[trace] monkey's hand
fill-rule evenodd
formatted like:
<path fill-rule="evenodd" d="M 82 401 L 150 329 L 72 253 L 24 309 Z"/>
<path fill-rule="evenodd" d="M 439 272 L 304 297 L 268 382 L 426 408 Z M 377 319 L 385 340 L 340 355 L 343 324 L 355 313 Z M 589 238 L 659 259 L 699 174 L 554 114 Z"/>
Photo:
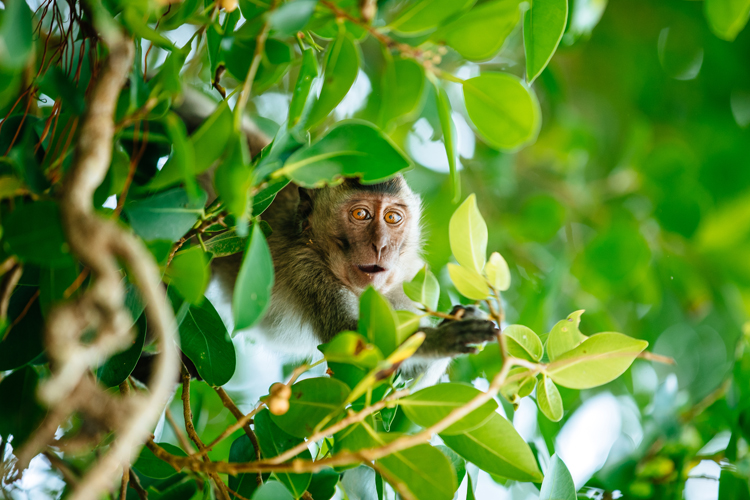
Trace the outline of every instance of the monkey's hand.
<path fill-rule="evenodd" d="M 433 356 L 454 356 L 460 354 L 478 352 L 477 344 L 494 340 L 499 331 L 495 324 L 487 319 L 481 311 L 472 306 L 462 306 L 458 305 L 453 308 L 450 314 L 461 319 L 456 320 L 446 319 L 436 328 L 422 328 L 426 335 L 425 340 L 417 354 Z"/>

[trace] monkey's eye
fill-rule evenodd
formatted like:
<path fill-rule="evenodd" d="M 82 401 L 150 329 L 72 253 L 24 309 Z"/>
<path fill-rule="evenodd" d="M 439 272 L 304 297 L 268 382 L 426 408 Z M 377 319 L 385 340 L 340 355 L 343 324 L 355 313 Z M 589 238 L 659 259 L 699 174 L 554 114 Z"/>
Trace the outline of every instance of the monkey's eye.
<path fill-rule="evenodd" d="M 402 219 L 402 216 L 395 212 L 391 211 L 385 214 L 384 219 L 387 223 L 391 224 L 395 224 L 399 223 Z"/>
<path fill-rule="evenodd" d="M 357 208 L 357 209 L 352 210 L 351 215 L 357 220 L 365 220 L 371 218 L 370 213 L 366 210 L 361 208 Z"/>

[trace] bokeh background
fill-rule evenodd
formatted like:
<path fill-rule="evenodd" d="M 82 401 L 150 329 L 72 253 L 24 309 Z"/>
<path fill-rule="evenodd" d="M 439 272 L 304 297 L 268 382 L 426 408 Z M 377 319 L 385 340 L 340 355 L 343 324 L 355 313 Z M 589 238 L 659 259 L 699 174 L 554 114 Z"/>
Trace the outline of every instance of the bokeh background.
<path fill-rule="evenodd" d="M 652 351 L 675 359 L 674 367 L 638 359 L 623 377 L 603 387 L 584 391 L 562 390 L 566 413 L 558 424 L 547 420 L 527 397 L 516 411 L 506 403 L 503 411 L 544 456 L 557 452 L 571 471 L 582 498 L 689 499 L 750 499 L 750 351 L 747 347 L 750 270 L 750 29 L 743 30 L 734 42 L 720 40 L 708 27 L 701 0 L 571 0 L 569 23 L 559 50 L 534 85 L 542 107 L 543 123 L 537 142 L 517 153 L 499 153 L 481 141 L 466 118 L 458 85 L 446 84 L 458 130 L 462 194 L 475 193 L 490 230 L 490 251 L 501 251 L 510 265 L 514 283 L 504 295 L 507 322 L 527 325 L 541 335 L 574 310 L 586 309 L 580 329 L 586 334 L 612 330 L 650 341 Z M 406 177 L 425 202 L 426 259 L 446 290 L 451 288 L 444 267 L 449 260 L 448 221 L 455 207 L 433 96 L 426 95 L 423 113 L 392 128 L 390 135 L 418 164 Z M 361 45 L 367 61 L 348 96 L 335 110 L 334 119 L 356 117 L 375 121 L 382 95 L 378 87 L 377 44 L 371 38 Z M 490 62 L 452 67 L 449 53 L 442 65 L 464 79 L 492 69 L 523 76 L 523 43 L 520 24 Z M 257 123 L 271 135 L 285 121 L 294 73 L 249 103 Z M 218 434 L 232 420 L 211 389 L 194 383 L 193 408 L 204 441 Z M 45 498 L 63 487 L 38 458 L 13 498 Z M 476 498 L 528 499 L 538 494 L 532 485 L 505 484 L 483 474 Z M 458 359 L 449 375 L 452 380 L 475 381 L 498 368 L 491 355 Z M 240 369 L 233 382 L 235 390 L 265 391 L 269 385 Z M 198 64 L 185 70 L 185 82 L 207 80 Z M 188 40 L 193 32 L 182 28 L 165 35 L 180 44 Z M 271 380 L 282 370 L 281 365 L 262 369 Z M 154 49 L 152 67 L 157 69 L 165 53 Z"/>

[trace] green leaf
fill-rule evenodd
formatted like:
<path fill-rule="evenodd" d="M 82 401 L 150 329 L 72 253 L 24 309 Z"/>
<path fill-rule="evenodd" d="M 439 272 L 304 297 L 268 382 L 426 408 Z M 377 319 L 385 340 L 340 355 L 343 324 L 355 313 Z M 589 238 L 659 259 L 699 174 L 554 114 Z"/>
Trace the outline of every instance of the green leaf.
<path fill-rule="evenodd" d="M 253 199 L 252 214 L 254 218 L 262 214 L 271 204 L 274 200 L 277 194 L 289 184 L 290 180 L 284 177 L 279 177 L 268 182 L 265 188 L 256 194 Z"/>
<path fill-rule="evenodd" d="M 434 311 L 437 310 L 440 291 L 440 287 L 436 278 L 429 270 L 426 266 L 421 269 L 411 281 L 403 283 L 403 289 L 408 298 L 427 307 L 429 309 Z"/>
<path fill-rule="evenodd" d="M 537 403 L 540 410 L 547 418 L 554 422 L 561 421 L 564 412 L 562 399 L 559 391 L 553 381 L 543 374 L 537 385 Z"/>
<path fill-rule="evenodd" d="M 425 315 L 420 315 L 410 311 L 398 310 L 400 311 L 396 311 L 397 321 L 397 343 L 401 343 L 420 329 L 421 324 L 421 320 Z"/>
<path fill-rule="evenodd" d="M 716 36 L 728 41 L 733 41 L 736 37 L 744 28 L 750 16 L 750 0 L 706 0 L 704 4 L 705 15 L 708 21 L 709 26 Z"/>
<path fill-rule="evenodd" d="M 538 361 L 542 358 L 543 352 L 543 346 L 541 341 L 535 332 L 526 326 L 520 325 L 511 325 L 502 330 L 508 341 L 513 341 L 517 347 L 523 351 L 519 353 L 516 349 L 516 351 L 510 353 L 515 356 L 519 354 L 525 359 L 533 361 Z"/>
<path fill-rule="evenodd" d="M 24 367 L 8 375 L 0 381 L 0 400 L 2 404 L 0 408 L 0 437 L 6 440 L 12 435 L 12 442 L 15 449 L 19 449 L 40 424 L 45 414 L 45 410 L 37 401 L 37 389 L 39 377 L 36 371 L 30 367 Z"/>
<path fill-rule="evenodd" d="M 503 73 L 485 73 L 465 81 L 463 87 L 467 113 L 481 135 L 491 146 L 503 150 L 514 151 L 534 141 L 538 134 L 541 124 L 541 112 L 536 95 L 515 76 Z"/>
<path fill-rule="evenodd" d="M 199 189 L 199 194 L 197 198 L 191 199 L 183 188 L 175 188 L 141 200 L 129 201 L 125 203 L 124 211 L 127 216 L 131 226 L 140 237 L 147 241 L 161 239 L 176 242 L 191 229 L 200 216 L 204 215 L 204 206 L 207 198 L 206 193 Z"/>
<path fill-rule="evenodd" d="M 556 454 L 551 457 L 549 466 L 541 486 L 539 500 L 576 500 L 576 488 L 570 473 L 562 460 Z"/>
<path fill-rule="evenodd" d="M 250 500 L 291 500 L 296 497 L 292 496 L 288 488 L 276 481 L 268 481 L 263 484 L 254 494 Z M 296 475 L 282 473 L 280 476 L 294 476 Z M 286 484 L 281 478 L 279 479 Z"/>
<path fill-rule="evenodd" d="M 531 0 L 530 7 L 524 14 L 524 45 L 526 57 L 526 80 L 530 86 L 548 64 L 556 50 L 562 38 L 567 23 L 568 9 L 568 0 Z"/>
<path fill-rule="evenodd" d="M 318 377 L 303 380 L 293 384 L 289 410 L 284 415 L 271 415 L 271 419 L 282 429 L 293 436 L 300 438 L 306 437 L 312 434 L 315 427 L 325 418 L 338 411 L 343 411 L 343 404 L 350 392 L 349 386 L 338 380 L 326 377 Z"/>
<path fill-rule="evenodd" d="M 0 19 L 0 66 L 9 69 L 19 69 L 25 65 L 33 49 L 33 36 L 32 13 L 25 1 L 4 2 L 5 8 L 4 14 Z"/>
<path fill-rule="evenodd" d="M 125 381 L 135 368 L 142 352 L 145 341 L 147 330 L 146 318 L 142 314 L 144 308 L 135 288 L 132 284 L 128 286 L 125 304 L 131 312 L 132 316 L 138 319 L 133 324 L 136 330 L 130 347 L 112 356 L 103 364 L 97 370 L 97 377 L 101 383 L 108 387 L 114 387 Z"/>
<path fill-rule="evenodd" d="M 214 258 L 224 257 L 242 252 L 246 249 L 248 238 L 239 237 L 235 232 L 230 230 L 222 233 L 210 239 L 205 242 L 206 250 L 212 254 Z"/>
<path fill-rule="evenodd" d="M 23 366 L 38 357 L 44 350 L 43 335 L 44 323 L 39 301 L 35 296 L 37 288 L 30 286 L 18 286 L 12 293 L 8 309 L 8 324 L 2 326 L 0 338 L 0 371 L 12 370 Z M 20 278 L 22 283 L 27 276 L 33 272 L 29 267 Z"/>
<path fill-rule="evenodd" d="M 232 306 L 235 328 L 235 332 L 249 328 L 255 324 L 262 317 L 270 303 L 274 279 L 273 263 L 267 242 L 259 225 L 255 224 L 252 229 L 252 234 L 240 268 L 235 287 Z"/>
<path fill-rule="evenodd" d="M 437 42 L 443 42 L 450 46 L 464 58 L 471 61 L 482 61 L 492 58 L 500 49 L 507 37 L 512 32 L 520 17 L 519 0 L 498 0 L 481 4 L 438 30 L 431 38 Z"/>
<path fill-rule="evenodd" d="M 183 353 L 194 363 L 199 374 L 209 385 L 217 387 L 226 384 L 234 373 L 236 361 L 235 349 L 227 330 L 218 313 L 209 300 L 205 300 L 199 305 L 190 305 L 184 320 L 179 324 L 180 347 Z"/>
<path fill-rule="evenodd" d="M 214 111 L 189 138 L 189 142 L 192 144 L 195 154 L 195 173 L 198 174 L 208 170 L 224 153 L 233 135 L 233 114 L 229 106 L 227 101 L 221 101 Z"/>
<path fill-rule="evenodd" d="M 453 203 L 457 203 L 460 199 L 460 176 L 457 169 L 458 151 L 456 146 L 457 136 L 457 131 L 451 115 L 452 110 L 448 96 L 444 88 L 435 84 L 435 91 L 438 115 L 449 165 L 449 169 L 453 188 Z"/>
<path fill-rule="evenodd" d="M 563 354 L 548 366 L 547 373 L 552 380 L 559 385 L 573 389 L 584 389 L 599 386 L 611 381 L 618 377 L 627 370 L 634 360 L 648 345 L 647 341 L 635 339 L 620 333 L 610 332 L 605 332 L 592 335 L 574 349 Z"/>
<path fill-rule="evenodd" d="M 372 343 L 380 349 L 384 356 L 388 356 L 398 347 L 397 334 L 397 318 L 389 302 L 370 285 L 360 297 L 358 331 Z"/>
<path fill-rule="evenodd" d="M 279 455 L 285 451 L 303 442 L 300 438 L 290 435 L 276 424 L 273 417 L 268 410 L 264 409 L 256 415 L 254 422 L 255 430 L 264 458 L 271 458 Z M 312 477 L 312 473 L 295 474 L 276 472 L 276 476 L 286 487 L 295 498 L 300 498 L 309 485 Z M 269 482 L 257 490 L 253 497 L 255 499 L 268 494 L 263 492 L 265 487 L 273 482 Z M 310 460 L 312 460 L 310 451 L 306 449 L 295 457 Z M 283 498 L 283 494 L 278 497 L 261 497 L 264 498 Z"/>
<path fill-rule="evenodd" d="M 239 463 L 244 463 L 257 460 L 256 450 L 251 440 L 246 434 L 242 434 L 232 442 L 229 453 L 228 462 Z M 228 487 L 246 498 L 251 498 L 253 494 L 258 488 L 258 473 L 243 473 L 235 475 L 229 475 L 228 480 Z M 262 474 L 263 481 L 266 482 L 271 474 Z"/>
<path fill-rule="evenodd" d="M 210 275 L 206 255 L 199 246 L 195 246 L 176 255 L 167 269 L 166 272 L 169 282 L 186 300 L 192 304 L 199 304 L 204 301 L 203 296 L 210 279 Z"/>
<path fill-rule="evenodd" d="M 251 207 L 250 189 L 252 181 L 252 170 L 250 166 L 250 155 L 246 141 L 244 137 L 234 134 L 229 144 L 230 150 L 215 172 L 214 183 L 219 197 L 224 203 L 228 212 L 234 216 L 237 222 L 236 231 L 239 236 L 246 236 Z"/>
<path fill-rule="evenodd" d="M 452 467 L 455 472 L 456 484 L 460 486 L 463 480 L 466 475 L 466 464 L 465 460 L 448 447 L 444 445 L 438 445 L 434 447 L 442 452 L 451 463 Z"/>
<path fill-rule="evenodd" d="M 319 72 L 318 65 L 314 49 L 308 48 L 303 51 L 302 58 L 302 62 L 295 86 L 289 108 L 288 123 L 289 128 L 296 126 L 302 118 L 306 107 L 308 107 L 310 91 L 313 80 L 318 76 Z"/>
<path fill-rule="evenodd" d="M 450 278 L 457 290 L 466 297 L 473 300 L 486 300 L 490 295 L 490 291 L 483 277 L 474 271 L 461 266 L 449 263 L 448 268 Z"/>
<path fill-rule="evenodd" d="M 515 366 L 509 371 L 507 379 L 501 390 L 502 394 L 509 402 L 514 403 L 520 398 L 526 397 L 532 393 L 536 385 L 536 378 L 527 368 Z M 509 339 L 509 343 L 514 342 Z"/>
<path fill-rule="evenodd" d="M 263 24 L 255 24 L 251 22 L 247 22 L 235 32 L 235 36 L 225 38 L 222 42 L 222 48 L 228 47 L 228 50 L 222 50 L 222 56 L 225 61 L 227 70 L 230 74 L 240 81 L 244 81 L 247 76 L 256 48 L 256 38 L 255 27 L 261 28 Z M 267 38 L 265 45 L 265 53 L 258 68 L 254 81 L 253 92 L 259 94 L 278 81 L 286 72 L 292 61 L 292 49 L 288 44 L 273 38 Z M 250 28 L 253 32 L 251 37 L 247 38 L 248 34 L 241 32 Z"/>
<path fill-rule="evenodd" d="M 18 206 L 7 218 L 4 222 L 3 235 L 5 242 L 5 250 L 9 253 L 14 254 L 22 261 L 45 267 L 59 268 L 72 266 L 74 262 L 67 244 L 61 223 L 59 206 L 55 202 L 44 200 Z"/>
<path fill-rule="evenodd" d="M 282 37 L 296 35 L 297 32 L 304 28 L 314 11 L 318 0 L 295 0 L 281 5 L 268 15 L 268 21 L 272 30 Z"/>
<path fill-rule="evenodd" d="M 74 114 L 80 115 L 84 112 L 85 108 L 84 89 L 79 89 L 76 85 L 59 66 L 51 66 L 44 75 L 38 82 L 39 90 L 53 99 L 61 98 L 65 106 L 72 110 Z"/>
<path fill-rule="evenodd" d="M 437 449 L 427 444 L 421 444 L 411 448 L 397 452 L 377 460 L 378 466 L 387 472 L 386 479 L 394 478 L 402 483 L 414 496 L 418 500 L 451 500 L 457 487 L 455 480 L 455 474 L 449 460 Z M 387 434 L 388 438 L 394 439 L 398 436 L 393 434 Z"/>
<path fill-rule="evenodd" d="M 274 179 L 285 175 L 296 183 L 304 187 L 320 187 L 326 184 L 339 184 L 343 177 L 360 177 L 364 185 L 380 182 L 411 166 L 411 163 L 386 135 L 370 124 L 351 120 L 340 122 L 325 135 L 309 146 L 299 149 L 288 158 L 283 168 L 273 174 Z"/>
<path fill-rule="evenodd" d="M 179 473 L 172 466 L 155 455 L 144 445 L 138 457 L 133 466 L 136 470 L 145 476 L 156 479 L 165 479 Z M 187 457 L 186 453 L 178 447 L 168 443 L 156 443 L 161 447 L 171 454 L 181 457 Z"/>
<path fill-rule="evenodd" d="M 473 463 L 486 472 L 510 479 L 536 482 L 541 481 L 542 477 L 531 449 L 507 420 L 497 413 L 493 413 L 490 419 L 478 428 L 463 434 L 441 436 L 446 445 L 455 451 L 466 460 Z"/>
<path fill-rule="evenodd" d="M 505 260 L 499 252 L 493 252 L 485 267 L 485 272 L 491 285 L 495 290 L 504 291 L 510 287 L 511 277 L 507 262 Z"/>
<path fill-rule="evenodd" d="M 579 310 L 572 313 L 564 320 L 557 322 L 548 335 L 546 347 L 550 361 L 554 361 L 567 352 L 573 349 L 589 337 L 582 334 L 579 329 L 580 319 L 585 310 Z"/>
<path fill-rule="evenodd" d="M 66 290 L 74 283 L 79 274 L 79 266 L 75 262 L 73 265 L 59 268 L 41 268 L 39 274 L 40 274 L 39 291 L 39 300 L 42 312 L 45 319 L 51 307 L 56 303 L 64 299 Z"/>
<path fill-rule="evenodd" d="M 418 34 L 427 32 L 436 27 L 445 20 L 454 16 L 458 13 L 469 8 L 474 4 L 476 0 L 416 0 L 418 1 L 405 3 L 404 7 L 388 25 L 390 29 L 403 33 L 414 34 Z"/>
<path fill-rule="evenodd" d="M 464 405 L 482 392 L 470 386 L 457 383 L 443 383 L 423 389 L 400 400 L 400 406 L 408 418 L 422 427 L 430 427 L 443 419 L 452 411 Z M 486 422 L 497 409 L 497 404 L 494 400 L 490 400 L 441 432 L 441 434 L 450 435 L 459 434 L 477 428 Z"/>
<path fill-rule="evenodd" d="M 142 15 L 139 11 L 137 7 L 128 4 L 121 14 L 123 22 L 131 33 L 137 37 L 148 40 L 156 46 L 170 51 L 175 49 L 174 44 L 168 39 L 152 28 L 148 24 L 148 18 Z"/>
<path fill-rule="evenodd" d="M 383 355 L 377 347 L 367 342 L 366 338 L 359 334 L 354 332 L 341 332 L 334 337 L 329 343 L 318 346 L 325 357 L 326 361 L 330 362 L 345 363 L 353 364 L 366 369 L 372 369 L 383 359 Z"/>
<path fill-rule="evenodd" d="M 385 94 L 384 100 L 388 105 L 381 108 L 384 114 L 382 124 L 386 126 L 393 121 L 403 117 L 408 120 L 418 114 L 422 106 L 425 86 L 425 78 L 424 67 L 413 59 L 399 57 L 389 61 L 384 74 L 383 90 Z"/>
<path fill-rule="evenodd" d="M 485 266 L 488 236 L 487 226 L 477 206 L 475 194 L 471 194 L 466 199 L 455 211 L 450 220 L 449 227 L 450 245 L 452 253 L 460 265 L 468 270 L 472 270 L 478 273 L 482 273 Z"/>
<path fill-rule="evenodd" d="M 305 129 L 311 129 L 325 119 L 330 113 L 343 99 L 355 81 L 359 70 L 359 51 L 352 38 L 347 32 L 341 32 L 334 42 L 329 44 L 326 54 L 324 66 L 323 83 L 319 97 L 314 103 L 306 122 Z"/>
<path fill-rule="evenodd" d="M 334 495 L 336 491 L 336 486 L 340 477 L 338 472 L 330 468 L 323 468 L 320 472 L 314 473 L 310 484 L 307 491 L 311 494 L 313 500 L 330 500 Z"/>

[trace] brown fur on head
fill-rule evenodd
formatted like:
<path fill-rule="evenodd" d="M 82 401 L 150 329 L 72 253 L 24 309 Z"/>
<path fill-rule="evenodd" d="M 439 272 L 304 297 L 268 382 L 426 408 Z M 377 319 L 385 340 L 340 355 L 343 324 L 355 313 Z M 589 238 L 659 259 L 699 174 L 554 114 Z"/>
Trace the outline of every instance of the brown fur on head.
<path fill-rule="evenodd" d="M 421 200 L 408 186 L 400 175 L 382 183 L 371 185 L 360 184 L 357 180 L 348 179 L 337 187 L 310 190 L 300 189 L 299 219 L 303 233 L 328 262 L 333 273 L 344 285 L 358 294 L 370 284 L 383 293 L 411 278 L 423 264 L 420 257 L 421 239 Z"/>

